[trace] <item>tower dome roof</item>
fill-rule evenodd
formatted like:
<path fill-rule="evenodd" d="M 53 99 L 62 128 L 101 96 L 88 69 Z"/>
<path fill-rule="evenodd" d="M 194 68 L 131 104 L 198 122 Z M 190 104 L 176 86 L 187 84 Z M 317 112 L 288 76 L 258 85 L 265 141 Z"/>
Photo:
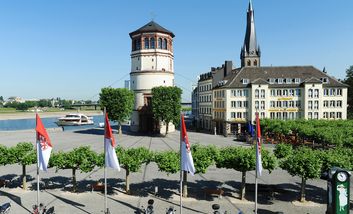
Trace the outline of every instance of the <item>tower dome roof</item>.
<path fill-rule="evenodd" d="M 170 31 L 161 26 L 155 22 L 153 21 L 150 22 L 133 32 L 129 33 L 130 37 L 131 37 L 136 34 L 140 33 L 149 32 L 157 32 L 169 34 L 172 37 L 176 36 Z"/>

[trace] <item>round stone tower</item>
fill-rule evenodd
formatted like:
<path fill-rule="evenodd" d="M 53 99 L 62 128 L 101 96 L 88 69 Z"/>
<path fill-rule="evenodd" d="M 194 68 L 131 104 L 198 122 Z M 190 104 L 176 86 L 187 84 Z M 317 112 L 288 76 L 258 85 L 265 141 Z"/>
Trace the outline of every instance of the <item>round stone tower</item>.
<path fill-rule="evenodd" d="M 131 90 L 133 90 L 135 94 L 135 102 L 131 120 L 131 131 L 138 132 L 152 132 L 156 131 L 165 132 L 165 126 L 154 120 L 151 108 L 151 91 L 153 87 L 164 86 L 174 86 L 173 43 L 174 34 L 170 31 L 164 28 L 155 22 L 151 21 L 137 30 L 132 32 L 129 34 L 132 41 L 131 62 L 131 69 L 130 78 Z M 175 126 L 171 125 L 169 127 L 169 131 L 173 131 Z"/>

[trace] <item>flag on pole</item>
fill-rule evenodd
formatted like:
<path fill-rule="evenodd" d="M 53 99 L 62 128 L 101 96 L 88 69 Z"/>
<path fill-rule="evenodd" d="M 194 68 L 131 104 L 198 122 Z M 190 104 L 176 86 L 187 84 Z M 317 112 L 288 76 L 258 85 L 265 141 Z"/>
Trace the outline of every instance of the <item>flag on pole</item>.
<path fill-rule="evenodd" d="M 52 149 L 52 145 L 50 141 L 50 139 L 42 122 L 38 114 L 36 114 L 36 129 L 37 139 L 36 137 L 37 143 L 37 150 L 39 154 L 38 157 L 38 165 L 39 169 L 43 171 L 47 171 L 47 168 Z"/>
<path fill-rule="evenodd" d="M 194 164 L 190 148 L 190 144 L 188 140 L 184 118 L 183 114 L 182 116 L 181 114 L 181 130 L 182 134 L 181 141 L 181 149 L 182 165 L 181 169 L 189 172 L 194 176 L 195 170 Z"/>
<path fill-rule="evenodd" d="M 104 139 L 105 143 L 105 166 L 116 169 L 118 169 L 118 171 L 120 171 L 120 167 L 115 150 L 115 145 L 116 145 L 114 137 L 112 133 L 112 130 L 109 121 L 107 113 L 105 116 L 105 135 Z"/>
<path fill-rule="evenodd" d="M 257 111 L 256 114 L 256 129 L 257 135 L 256 152 L 256 169 L 259 176 L 261 176 L 262 170 L 261 150 L 261 133 L 260 124 L 259 115 Z"/>
<path fill-rule="evenodd" d="M 254 137 L 254 128 L 251 122 L 249 120 L 248 125 L 248 132 L 251 137 Z"/>

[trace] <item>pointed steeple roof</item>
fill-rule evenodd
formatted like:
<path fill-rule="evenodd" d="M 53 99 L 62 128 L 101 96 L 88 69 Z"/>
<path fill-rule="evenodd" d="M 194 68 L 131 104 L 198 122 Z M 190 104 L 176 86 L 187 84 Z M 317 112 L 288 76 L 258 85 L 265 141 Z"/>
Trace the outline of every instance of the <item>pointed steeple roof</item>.
<path fill-rule="evenodd" d="M 129 34 L 130 36 L 131 37 L 136 34 L 138 33 L 149 32 L 157 32 L 169 34 L 170 36 L 174 37 L 175 35 L 170 31 L 161 26 L 157 23 L 153 21 L 150 21 L 150 22 L 140 28 L 135 31 L 134 31 Z"/>
<path fill-rule="evenodd" d="M 259 48 L 257 44 L 256 34 L 255 27 L 254 16 L 254 12 L 251 0 L 249 0 L 249 4 L 247 14 L 247 24 L 246 31 L 243 48 L 242 49 L 242 53 L 244 50 L 246 54 L 251 55 L 258 55 Z"/>

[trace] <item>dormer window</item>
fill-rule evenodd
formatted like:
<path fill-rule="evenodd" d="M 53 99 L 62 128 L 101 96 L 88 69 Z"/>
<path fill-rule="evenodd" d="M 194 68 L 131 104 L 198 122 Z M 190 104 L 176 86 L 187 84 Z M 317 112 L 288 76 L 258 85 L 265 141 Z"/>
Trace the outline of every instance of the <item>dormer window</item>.
<path fill-rule="evenodd" d="M 322 77 L 324 78 L 321 78 L 322 83 L 328 83 L 329 81 L 327 77 Z"/>
<path fill-rule="evenodd" d="M 295 83 L 298 84 L 300 83 L 300 78 L 295 78 Z"/>
<path fill-rule="evenodd" d="M 242 79 L 242 83 L 245 84 L 249 84 L 249 79 Z"/>
<path fill-rule="evenodd" d="M 283 84 L 283 78 L 278 78 L 278 84 Z"/>
<path fill-rule="evenodd" d="M 290 78 L 286 78 L 286 84 L 291 84 L 292 83 L 292 79 Z"/>
<path fill-rule="evenodd" d="M 269 81 L 270 84 L 275 84 L 276 79 L 274 78 L 270 78 Z"/>

